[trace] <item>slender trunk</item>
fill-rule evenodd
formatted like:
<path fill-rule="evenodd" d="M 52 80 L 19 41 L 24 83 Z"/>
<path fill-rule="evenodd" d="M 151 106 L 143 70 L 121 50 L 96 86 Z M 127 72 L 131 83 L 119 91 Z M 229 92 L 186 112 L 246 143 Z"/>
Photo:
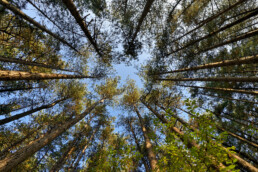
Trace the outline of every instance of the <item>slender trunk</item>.
<path fill-rule="evenodd" d="M 7 57 L 0 56 L 0 61 L 14 63 L 25 65 L 34 66 L 42 67 L 51 69 L 64 71 L 71 72 L 79 73 L 78 71 L 74 71 L 67 69 L 62 69 L 58 67 L 44 64 L 45 63 L 32 62 L 20 59 L 18 59 Z"/>
<path fill-rule="evenodd" d="M 69 43 L 62 38 L 60 37 L 56 34 L 47 29 L 47 28 L 36 21 L 24 13 L 16 7 L 8 2 L 7 0 L 0 0 L 0 4 L 2 5 L 13 12 L 14 13 L 22 18 L 32 24 L 36 27 L 47 33 L 59 41 L 68 46 L 72 49 L 76 51 L 77 52 L 79 51 L 75 48 Z"/>
<path fill-rule="evenodd" d="M 70 141 L 68 144 L 67 150 L 65 151 L 55 164 L 51 169 L 50 172 L 55 172 L 60 170 L 65 162 L 68 160 L 71 155 L 75 150 L 76 148 L 76 144 L 79 138 L 77 138 L 81 135 L 77 134 L 79 135 L 73 139 L 75 140 Z"/>
<path fill-rule="evenodd" d="M 82 30 L 88 39 L 89 41 L 93 46 L 95 50 L 98 54 L 101 58 L 103 54 L 101 53 L 99 48 L 96 42 L 97 41 L 93 39 L 86 23 L 85 23 L 83 18 L 80 16 L 79 12 L 76 7 L 72 0 L 62 0 L 62 1 L 70 12 L 73 17 L 74 17 L 76 21 L 79 25 Z"/>
<path fill-rule="evenodd" d="M 159 78 L 155 80 L 168 81 L 210 81 L 227 82 L 258 82 L 258 77 L 211 77 L 207 78 L 167 78 L 169 79 L 165 78 Z M 258 94 L 257 92 L 256 95 Z"/>
<path fill-rule="evenodd" d="M 20 88 L 12 88 L 0 89 L 0 93 L 3 92 L 10 92 L 24 90 L 29 90 L 41 88 L 48 88 L 44 86 L 39 86 L 41 87 L 34 87 Z"/>
<path fill-rule="evenodd" d="M 243 168 L 247 169 L 252 172 L 257 172 L 258 169 L 256 168 L 252 165 L 237 155 L 230 152 L 229 152 L 225 149 L 230 157 L 237 159 L 237 163 L 243 167 Z M 145 106 L 164 123 L 169 123 L 169 121 L 164 118 L 150 106 L 148 105 L 142 100 L 141 100 L 143 104 L 145 103 Z M 184 143 L 186 138 L 184 137 L 184 133 L 180 131 L 180 130 L 175 127 L 171 127 L 171 128 L 179 137 Z M 197 147 L 195 148 L 200 149 L 199 145 L 192 141 L 187 140 L 187 146 L 188 148 Z M 224 168 L 224 164 L 223 166 L 221 163 L 219 168 L 216 164 L 213 166 L 219 170 L 220 168 Z M 208 157 L 211 158 L 213 157 Z"/>
<path fill-rule="evenodd" d="M 241 18 L 223 27 L 204 36 L 200 38 L 190 42 L 180 48 L 176 50 L 171 52 L 170 54 L 175 53 L 188 47 L 194 45 L 194 44 L 206 39 L 215 35 L 218 33 L 223 31 L 234 26 L 258 14 L 258 10 L 254 10 L 256 11 L 252 12 Z"/>
<path fill-rule="evenodd" d="M 236 99 L 228 97 L 217 96 L 211 95 L 202 94 L 198 93 L 201 95 L 212 97 L 224 99 L 235 101 L 239 101 L 253 104 L 258 104 L 258 102 L 255 102 L 241 99 Z"/>
<path fill-rule="evenodd" d="M 143 11 L 136 27 L 134 34 L 133 34 L 130 42 L 129 45 L 133 44 L 136 38 L 138 33 L 139 33 L 141 26 L 145 18 L 149 12 L 152 5 L 154 1 L 155 0 L 147 0 Z"/>
<path fill-rule="evenodd" d="M 128 121 L 130 129 L 133 135 L 134 140 L 136 144 L 138 150 L 144 157 L 144 152 L 142 150 L 140 146 L 140 144 L 137 138 L 132 126 L 131 121 L 129 123 Z M 145 169 L 146 172 L 149 172 L 149 168 L 147 163 L 145 159 L 144 158 L 143 156 L 142 159 Z"/>
<path fill-rule="evenodd" d="M 240 35 L 232 39 L 222 42 L 207 48 L 200 51 L 196 53 L 196 55 L 206 52 L 219 47 L 232 43 L 245 39 L 252 37 L 258 34 L 258 29 L 254 29 L 256 30 L 252 30 L 246 33 Z"/>
<path fill-rule="evenodd" d="M 10 71 L 0 70 L 0 81 L 8 81 L 25 80 L 38 80 L 55 79 L 71 79 L 88 78 L 98 78 L 93 76 L 75 75 L 57 74 L 47 73 L 35 73 L 20 71 Z"/>
<path fill-rule="evenodd" d="M 228 119 L 229 119 L 238 123 L 247 127 L 249 126 L 249 128 L 251 124 L 255 129 L 258 129 L 258 126 L 257 128 L 258 124 L 256 122 L 247 120 L 240 119 L 236 119 L 236 117 L 230 115 L 230 114 L 225 113 L 222 115 L 220 116 Z"/>
<path fill-rule="evenodd" d="M 19 150 L 2 160 L 0 160 L 0 171 L 9 171 L 25 160 L 31 156 L 36 152 L 48 144 L 52 142 L 55 138 L 59 136 L 82 119 L 94 109 L 99 103 L 103 102 L 103 100 L 99 100 L 101 101 L 98 101 L 88 108 L 81 114 L 76 116 L 70 120 L 66 121 L 58 126 L 55 127 L 51 132 L 46 134 L 38 139 L 37 139 L 26 146 Z"/>
<path fill-rule="evenodd" d="M 45 105 L 39 107 L 25 112 L 9 117 L 4 119 L 0 120 L 0 125 L 3 125 L 7 123 L 11 122 L 15 120 L 17 120 L 21 118 L 31 114 L 39 111 L 45 109 L 50 108 L 54 106 L 60 102 L 64 101 L 65 100 L 69 98 L 63 98 L 61 99 L 60 99 L 52 103 Z"/>
<path fill-rule="evenodd" d="M 150 164 L 152 172 L 153 171 L 160 171 L 157 168 L 157 163 L 156 156 L 153 150 L 151 141 L 150 140 L 147 133 L 147 130 L 144 125 L 144 122 L 136 106 L 134 106 L 134 109 L 139 119 L 142 130 L 144 137 L 145 141 L 145 145 L 147 152 L 148 157 Z"/>
<path fill-rule="evenodd" d="M 164 72 L 152 74 L 149 75 L 159 75 L 163 74 L 174 73 L 188 71 L 195 71 L 201 69 L 208 69 L 217 67 L 221 67 L 235 65 L 247 64 L 254 63 L 258 63 L 258 55 L 254 55 L 254 56 L 243 57 L 238 59 L 230 60 L 226 60 L 218 62 L 210 63 L 194 67 L 184 68 L 176 70 Z"/>
<path fill-rule="evenodd" d="M 167 19 L 167 23 L 170 23 L 172 18 L 172 14 L 173 14 L 176 8 L 182 0 L 177 0 L 176 4 L 174 5 L 168 15 Z"/>
<path fill-rule="evenodd" d="M 203 26 L 214 19 L 227 12 L 237 6 L 246 1 L 248 0 L 240 0 L 234 4 L 230 6 L 224 10 L 210 17 L 209 17 L 200 23 L 200 25 L 199 25 L 193 29 L 189 31 L 183 35 L 177 38 L 170 43 L 174 43 L 174 42 L 179 40 L 189 34 L 195 31 Z"/>
<path fill-rule="evenodd" d="M 206 89 L 220 91 L 228 92 L 237 93 L 250 94 L 254 95 L 258 95 L 258 91 L 249 91 L 236 89 L 228 88 L 211 87 L 208 87 L 194 86 L 178 85 L 176 86 L 185 87 L 193 88 L 202 89 Z"/>

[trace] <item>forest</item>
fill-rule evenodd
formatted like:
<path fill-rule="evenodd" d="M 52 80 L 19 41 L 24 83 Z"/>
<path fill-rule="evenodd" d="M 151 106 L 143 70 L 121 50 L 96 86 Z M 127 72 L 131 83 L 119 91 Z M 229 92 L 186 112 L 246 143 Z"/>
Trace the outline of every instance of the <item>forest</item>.
<path fill-rule="evenodd" d="M 46 171 L 53 172 L 182 172 L 258 172 L 258 28 L 258 0 L 0 0 L 0 172 Z"/>

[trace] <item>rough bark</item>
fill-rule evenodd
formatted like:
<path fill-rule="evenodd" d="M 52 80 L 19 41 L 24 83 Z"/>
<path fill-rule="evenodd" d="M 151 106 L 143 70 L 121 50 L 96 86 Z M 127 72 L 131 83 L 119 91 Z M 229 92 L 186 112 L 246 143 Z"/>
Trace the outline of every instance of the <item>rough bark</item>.
<path fill-rule="evenodd" d="M 156 75 L 172 73 L 182 72 L 189 71 L 194 71 L 202 69 L 208 69 L 218 67 L 222 67 L 234 65 L 248 64 L 253 63 L 258 63 L 258 55 L 254 55 L 254 56 L 243 57 L 238 59 L 228 60 L 226 60 L 218 62 L 210 63 L 194 67 L 184 68 L 176 70 L 175 70 L 164 72 L 152 74 L 149 75 Z"/>
<path fill-rule="evenodd" d="M 71 79 L 88 78 L 98 78 L 93 76 L 75 75 L 57 74 L 45 73 L 35 73 L 20 71 L 12 71 L 0 70 L 0 81 L 7 81 L 24 80 L 39 80 L 56 79 Z"/>
<path fill-rule="evenodd" d="M 20 59 L 17 59 L 8 57 L 0 56 L 0 61 L 14 63 L 25 65 L 34 66 L 42 67 L 51 69 L 64 71 L 71 72 L 80 73 L 77 71 L 75 71 L 67 69 L 62 69 L 58 67 L 45 64 L 44 63 L 32 62 Z"/>
<path fill-rule="evenodd" d="M 228 88 L 211 87 L 208 87 L 194 86 L 178 85 L 176 86 L 185 87 L 193 88 L 202 89 L 206 89 L 220 91 L 228 92 L 237 93 L 250 94 L 254 95 L 258 95 L 258 91 L 249 91 L 236 89 Z"/>
<path fill-rule="evenodd" d="M 62 1 L 68 9 L 79 25 L 87 38 L 94 48 L 96 52 L 97 52 L 100 57 L 102 57 L 102 54 L 96 42 L 91 35 L 90 30 L 89 32 L 87 24 L 84 21 L 84 20 L 80 15 L 75 5 L 72 0 L 62 0 Z"/>
<path fill-rule="evenodd" d="M 32 24 L 36 27 L 47 33 L 64 44 L 68 46 L 72 49 L 76 51 L 77 52 L 79 51 L 75 48 L 69 43 L 62 38 L 60 37 L 56 34 L 52 32 L 42 25 L 24 13 L 16 7 L 8 2 L 7 0 L 0 0 L 0 4 L 4 6 L 5 7 L 10 10 L 17 15 L 21 17 L 25 20 Z"/>
<path fill-rule="evenodd" d="M 70 120 L 68 120 L 58 126 L 57 126 L 48 133 L 47 132 L 44 136 L 37 139 L 21 149 L 16 151 L 16 152 L 8 156 L 4 159 L 0 161 L 0 171 L 9 171 L 25 160 L 31 156 L 36 152 L 48 144 L 52 142 L 55 138 L 59 136 L 68 129 L 74 125 L 82 119 L 94 109 L 99 103 L 103 102 L 103 100 L 99 100 L 101 101 L 98 101 L 88 108 L 81 114 L 76 116 Z"/>
<path fill-rule="evenodd" d="M 227 82 L 258 82 L 258 77 L 210 77 L 206 78 L 159 78 L 155 80 L 168 81 L 210 81 Z M 256 91 L 255 94 L 257 94 Z"/>
<path fill-rule="evenodd" d="M 61 99 L 60 99 L 52 103 L 45 105 L 39 107 L 25 112 L 18 114 L 15 115 L 7 118 L 3 119 L 0 120 L 0 125 L 3 125 L 7 123 L 11 122 L 15 120 L 17 120 L 21 118 L 31 114 L 39 111 L 45 109 L 50 108 L 54 106 L 60 102 L 61 102 L 67 99 L 68 98 L 63 98 Z"/>
<path fill-rule="evenodd" d="M 140 124 L 141 126 L 145 141 L 145 146 L 147 151 L 147 155 L 150 163 L 151 169 L 153 171 L 160 171 L 157 168 L 157 161 L 156 156 L 153 150 L 151 141 L 150 140 L 148 135 L 147 130 L 144 125 L 144 122 L 136 106 L 134 106 L 134 109 L 139 119 Z"/>

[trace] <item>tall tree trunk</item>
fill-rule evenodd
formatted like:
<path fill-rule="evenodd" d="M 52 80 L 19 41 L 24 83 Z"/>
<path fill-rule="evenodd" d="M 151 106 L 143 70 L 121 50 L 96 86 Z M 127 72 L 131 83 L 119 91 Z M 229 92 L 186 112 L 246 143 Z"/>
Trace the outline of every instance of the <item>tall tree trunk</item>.
<path fill-rule="evenodd" d="M 257 172 L 258 169 L 256 168 L 252 165 L 237 155 L 230 152 L 229 152 L 225 149 L 230 157 L 237 159 L 237 163 L 243 167 L 243 168 L 247 169 L 252 172 Z M 169 123 L 169 121 L 167 120 L 161 115 L 157 112 L 149 105 L 142 100 L 140 101 L 155 115 L 164 123 Z M 184 143 L 186 138 L 184 137 L 184 133 L 180 131 L 180 130 L 175 127 L 171 127 L 172 131 L 174 131 Z M 188 148 L 197 147 L 195 148 L 200 149 L 199 145 L 192 141 L 187 140 L 187 146 Z M 220 167 L 219 167 L 215 164 L 214 163 L 214 167 L 218 169 L 223 168 L 224 168 L 224 165 L 220 164 Z M 212 158 L 211 156 L 210 158 Z"/>
<path fill-rule="evenodd" d="M 103 102 L 103 99 L 98 101 L 88 108 L 81 114 L 79 115 L 75 115 L 75 117 L 70 120 L 64 122 L 57 126 L 50 132 L 45 134 L 44 136 L 37 139 L 26 146 L 18 150 L 14 153 L 8 156 L 4 159 L 0 161 L 0 171 L 9 171 L 25 160 L 31 156 L 36 152 L 48 144 L 50 144 L 55 138 L 59 136 L 63 133 L 82 119 L 94 109 L 99 103 Z"/>
<path fill-rule="evenodd" d="M 204 89 L 213 90 L 226 92 L 239 93 L 247 94 L 258 95 L 258 91 L 249 91 L 236 89 L 228 88 L 213 87 L 209 87 L 193 86 L 182 85 L 178 85 L 176 86 L 184 87 L 195 88 L 200 89 Z"/>
<path fill-rule="evenodd" d="M 214 19 L 215 19 L 221 15 L 227 12 L 237 6 L 246 1 L 248 0 L 240 0 L 234 4 L 230 6 L 224 10 L 210 17 L 209 17 L 201 22 L 200 25 L 199 25 L 193 29 L 189 31 L 183 35 L 177 38 L 170 43 L 173 43 L 179 40 L 189 34 L 195 31 L 203 26 Z"/>
<path fill-rule="evenodd" d="M 254 55 L 252 56 L 244 57 L 231 60 L 227 60 L 211 63 L 206 64 L 194 67 L 184 68 L 176 70 L 175 70 L 164 72 L 157 73 L 151 74 L 149 75 L 159 75 L 163 74 L 174 73 L 188 71 L 194 71 L 202 69 L 208 69 L 217 67 L 221 67 L 235 65 L 247 64 L 254 63 L 258 63 L 258 55 Z"/>
<path fill-rule="evenodd" d="M 143 11 L 139 20 L 136 27 L 134 34 L 133 34 L 130 42 L 129 45 L 132 45 L 134 42 L 136 38 L 138 33 L 139 33 L 141 26 L 145 18 L 149 12 L 154 1 L 155 0 L 147 0 Z"/>
<path fill-rule="evenodd" d="M 60 37 L 56 34 L 47 29 L 47 28 L 36 21 L 24 13 L 16 7 L 8 2 L 7 0 L 0 0 L 0 4 L 2 5 L 13 12 L 14 13 L 22 18 L 32 24 L 36 27 L 47 33 L 59 41 L 68 46 L 72 49 L 76 51 L 77 52 L 79 51 L 75 48 L 69 43 L 62 38 Z"/>
<path fill-rule="evenodd" d="M 57 74 L 47 73 L 35 73 L 20 71 L 10 71 L 0 70 L 0 81 L 8 81 L 25 80 L 38 80 L 55 79 L 71 79 L 88 78 L 98 78 L 93 76 L 75 75 Z"/>
<path fill-rule="evenodd" d="M 89 41 L 93 46 L 95 50 L 101 58 L 103 54 L 101 52 L 96 42 L 97 41 L 93 39 L 89 30 L 88 29 L 87 25 L 84 21 L 84 20 L 80 15 L 75 5 L 72 0 L 62 0 L 62 1 L 68 9 L 77 22 L 84 33 L 85 34 Z"/>
<path fill-rule="evenodd" d="M 51 69 L 64 71 L 71 72 L 80 73 L 77 71 L 75 71 L 67 69 L 62 69 L 58 67 L 44 64 L 45 63 L 32 62 L 20 59 L 18 59 L 7 57 L 0 56 L 0 61 L 14 63 L 25 65 L 34 66 L 42 67 Z"/>
<path fill-rule="evenodd" d="M 24 90 L 29 90 L 41 88 L 48 88 L 44 86 L 39 86 L 41 87 L 34 87 L 20 88 L 10 88 L 0 89 L 0 93 L 5 92 L 10 92 Z"/>
<path fill-rule="evenodd" d="M 142 150 L 139 142 L 137 138 L 133 128 L 132 125 L 131 121 L 128 121 L 129 126 L 133 136 L 135 142 L 138 150 L 144 157 L 144 152 Z M 147 163 L 145 159 L 144 158 L 143 156 L 142 159 L 145 169 L 146 172 L 149 172 L 149 168 Z"/>
<path fill-rule="evenodd" d="M 211 81 L 228 82 L 258 82 L 258 77 L 240 77 L 242 78 L 238 77 L 211 77 L 207 78 L 159 78 L 155 80 L 168 81 Z"/>
<path fill-rule="evenodd" d="M 76 136 L 73 140 L 68 143 L 68 145 L 67 149 L 58 160 L 51 169 L 50 172 L 56 172 L 60 170 L 65 162 L 70 158 L 71 154 L 75 151 L 76 147 L 76 143 L 78 142 L 80 134 L 76 134 L 79 136 Z"/>
<path fill-rule="evenodd" d="M 15 115 L 4 119 L 0 120 L 0 125 L 1 125 L 11 122 L 15 120 L 17 120 L 21 118 L 31 114 L 38 111 L 45 109 L 50 108 L 54 106 L 60 102 L 64 101 L 65 100 L 69 98 L 63 98 L 61 99 L 60 99 L 50 104 L 44 105 L 34 109 L 18 114 Z"/>
<path fill-rule="evenodd" d="M 150 140 L 147 133 L 147 130 L 144 125 L 144 122 L 136 106 L 134 106 L 134 109 L 139 119 L 142 130 L 144 137 L 145 141 L 145 145 L 147 152 L 148 157 L 150 164 L 152 172 L 153 171 L 160 171 L 157 168 L 157 163 L 156 156 L 153 150 L 151 141 Z"/>
<path fill-rule="evenodd" d="M 258 14 L 258 9 L 254 11 L 239 19 L 221 28 L 206 35 L 202 37 L 188 43 L 180 48 L 176 50 L 171 52 L 170 54 L 172 54 L 184 49 L 190 46 L 194 45 L 194 44 L 206 39 L 215 35 L 218 33 L 230 28 L 254 16 Z"/>

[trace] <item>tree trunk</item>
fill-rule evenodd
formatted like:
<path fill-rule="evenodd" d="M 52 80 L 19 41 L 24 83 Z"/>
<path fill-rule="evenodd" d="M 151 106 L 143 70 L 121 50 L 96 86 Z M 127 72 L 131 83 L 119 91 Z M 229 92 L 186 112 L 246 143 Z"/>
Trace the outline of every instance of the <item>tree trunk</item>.
<path fill-rule="evenodd" d="M 98 54 L 101 58 L 103 54 L 100 51 L 96 42 L 92 37 L 90 31 L 88 29 L 87 25 L 84 21 L 84 20 L 80 15 L 75 5 L 72 0 L 62 0 L 62 1 L 68 9 L 73 17 L 74 17 L 76 21 L 79 25 L 82 30 L 88 39 L 89 41 L 93 46 L 95 50 Z"/>
<path fill-rule="evenodd" d="M 2 5 L 13 12 L 14 13 L 22 18 L 32 24 L 36 27 L 47 33 L 64 44 L 68 46 L 72 49 L 76 51 L 77 52 L 79 51 L 75 48 L 69 43 L 62 38 L 60 37 L 56 34 L 52 32 L 45 27 L 40 24 L 36 21 L 24 13 L 16 7 L 8 2 L 7 0 L 0 0 L 0 4 Z"/>
<path fill-rule="evenodd" d="M 0 160 L 0 171 L 9 171 L 25 160 L 31 156 L 36 152 L 48 144 L 52 142 L 55 138 L 59 136 L 82 119 L 94 109 L 99 103 L 103 102 L 103 99 L 98 101 L 91 106 L 87 109 L 81 114 L 79 115 L 75 115 L 75 117 L 70 120 L 68 120 L 58 126 L 55 127 L 50 133 L 46 133 L 44 136 L 39 138 L 32 142 L 28 145 L 19 150 L 2 160 Z"/>
<path fill-rule="evenodd" d="M 258 82 L 258 77 L 240 77 L 242 78 L 236 77 L 211 77 L 207 78 L 167 78 L 169 79 L 165 78 L 159 78 L 155 80 L 168 81 L 210 81 L 227 82 Z M 256 94 L 258 94 L 257 92 Z"/>
<path fill-rule="evenodd" d="M 243 57 L 238 59 L 230 60 L 226 60 L 218 62 L 210 63 L 194 67 L 184 68 L 176 70 L 164 72 L 151 74 L 149 75 L 158 75 L 163 74 L 174 73 L 188 71 L 194 71 L 202 69 L 208 69 L 217 67 L 221 67 L 235 65 L 247 64 L 254 63 L 258 63 L 258 55 L 254 55 L 254 56 Z"/>
<path fill-rule="evenodd" d="M 170 43 L 174 43 L 174 42 L 179 40 L 189 34 L 195 31 L 203 26 L 207 23 L 211 21 L 216 18 L 232 9 L 242 3 L 248 0 L 240 0 L 234 4 L 230 6 L 224 10 L 210 17 L 209 17 L 201 22 L 200 25 L 199 25 L 193 29 L 189 31 L 183 35 L 177 38 Z"/>
<path fill-rule="evenodd" d="M 15 115 L 4 119 L 0 120 L 0 125 L 3 125 L 7 123 L 11 122 L 15 120 L 17 120 L 21 118 L 36 112 L 44 109 L 50 108 L 54 106 L 60 102 L 64 101 L 65 100 L 69 98 L 63 98 L 61 99 L 60 99 L 50 104 L 44 105 L 34 109 L 18 114 Z"/>
<path fill-rule="evenodd" d="M 75 140 L 70 141 L 68 144 L 67 150 L 65 151 L 55 164 L 51 169 L 50 172 L 56 172 L 60 170 L 65 162 L 68 160 L 71 155 L 75 150 L 76 148 L 76 144 L 79 138 L 77 138 L 81 135 L 77 134 L 79 135 L 73 139 Z"/>
<path fill-rule="evenodd" d="M 127 122 L 129 123 L 129 126 L 131 131 L 133 135 L 133 137 L 135 141 L 138 151 L 144 156 L 144 152 L 142 150 L 140 146 L 140 144 L 137 138 L 132 126 L 131 121 Z M 142 159 L 145 169 L 146 172 L 149 172 L 149 168 L 147 163 L 145 159 L 144 158 L 143 156 Z"/>
<path fill-rule="evenodd" d="M 150 10 L 151 7 L 154 1 L 155 0 L 147 0 L 143 11 L 136 27 L 134 34 L 133 34 L 130 42 L 129 45 L 133 44 L 136 38 L 138 33 L 140 30 L 142 24 L 145 18 Z"/>
<path fill-rule="evenodd" d="M 157 163 L 156 156 L 153 150 L 151 141 L 150 140 L 147 133 L 147 130 L 144 125 L 144 122 L 136 106 L 134 106 L 134 109 L 139 119 L 140 124 L 141 126 L 145 141 L 145 145 L 147 152 L 148 157 L 150 164 L 152 172 L 153 171 L 160 171 L 157 168 Z"/>
<path fill-rule="evenodd" d="M 39 86 L 41 87 L 34 87 L 20 88 L 12 88 L 0 89 L 0 93 L 3 92 L 10 92 L 24 90 L 29 90 L 41 88 L 48 88 L 44 86 Z"/>
<path fill-rule="evenodd" d="M 0 56 L 0 61 L 14 63 L 25 65 L 34 66 L 42 67 L 51 69 L 64 71 L 71 72 L 79 73 L 78 71 L 74 71 L 67 69 L 62 69 L 58 67 L 44 64 L 45 63 L 32 62 L 20 59 L 18 59 L 7 57 Z"/>
<path fill-rule="evenodd" d="M 258 91 L 249 91 L 236 89 L 228 88 L 212 87 L 208 87 L 194 86 L 178 85 L 176 86 L 185 87 L 193 88 L 202 89 L 206 89 L 220 91 L 228 92 L 237 93 L 250 94 L 254 95 L 258 95 Z"/>
<path fill-rule="evenodd" d="M 20 71 L 10 71 L 0 70 L 0 81 L 8 81 L 25 80 L 38 80 L 55 79 L 71 79 L 88 78 L 98 78 L 93 76 L 75 75 L 57 74 L 47 73 L 35 73 Z"/>
<path fill-rule="evenodd" d="M 172 54 L 184 49 L 190 46 L 194 45 L 194 44 L 206 39 L 215 35 L 220 32 L 232 27 L 235 25 L 236 25 L 254 16 L 258 14 L 258 10 L 254 10 L 256 11 L 250 13 L 243 17 L 225 26 L 219 29 L 208 34 L 207 35 L 195 40 L 188 43 L 180 48 L 176 50 L 171 52 L 170 54 Z"/>
<path fill-rule="evenodd" d="M 229 152 L 225 149 L 230 157 L 237 159 L 237 163 L 246 169 L 247 169 L 252 172 L 257 172 L 258 169 L 256 168 L 252 165 L 237 155 Z M 164 123 L 169 123 L 169 121 L 164 118 L 150 106 L 146 104 L 143 100 L 141 100 L 144 105 L 155 115 Z M 185 141 L 184 133 L 180 131 L 180 130 L 175 127 L 171 127 L 171 128 L 178 136 L 184 143 Z M 187 140 L 187 146 L 188 148 L 197 147 L 195 148 L 200 149 L 199 145 L 192 141 Z M 221 166 L 217 166 L 216 164 L 213 164 L 215 168 L 219 170 L 220 168 L 224 168 L 225 166 L 222 164 L 219 165 Z M 211 158 L 213 157 L 208 157 Z"/>

